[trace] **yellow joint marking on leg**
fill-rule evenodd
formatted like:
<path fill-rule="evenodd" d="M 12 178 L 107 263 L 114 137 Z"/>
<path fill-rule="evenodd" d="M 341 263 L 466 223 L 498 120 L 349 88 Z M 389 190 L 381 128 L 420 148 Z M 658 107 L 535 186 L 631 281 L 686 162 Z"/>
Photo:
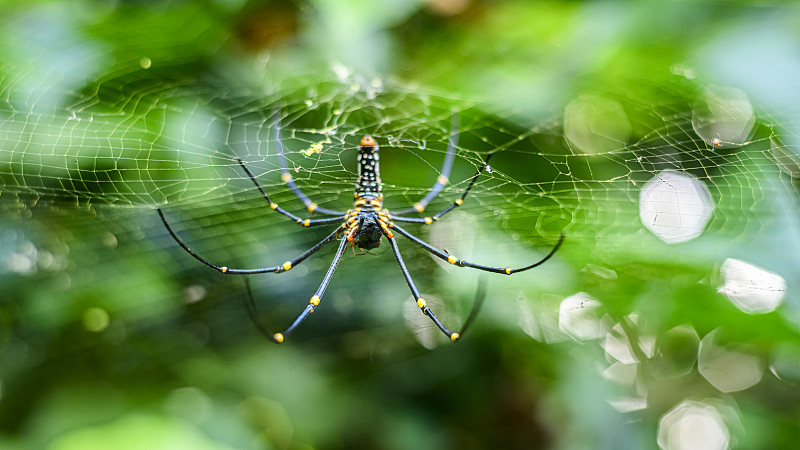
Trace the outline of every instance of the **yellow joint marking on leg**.
<path fill-rule="evenodd" d="M 461 205 L 462 204 L 464 200 L 463 198 L 460 198 L 455 201 L 456 206 L 457 205 Z"/>
<path fill-rule="evenodd" d="M 278 205 L 275 203 L 270 203 L 270 208 L 274 210 L 275 209 L 277 209 Z"/>
<path fill-rule="evenodd" d="M 425 224 L 431 224 L 433 220 L 432 219 L 431 217 L 426 217 L 424 218 Z"/>
<path fill-rule="evenodd" d="M 422 212 L 425 208 L 426 207 L 422 204 L 418 202 L 414 204 L 413 207 L 417 212 Z"/>
<path fill-rule="evenodd" d="M 220 267 L 220 269 L 221 273 L 226 273 L 228 270 L 228 268 L 224 266 Z"/>
<path fill-rule="evenodd" d="M 310 219 L 306 219 L 303 221 L 303 225 L 307 227 L 308 226 L 310 226 L 310 221 L 311 223 Z"/>
<path fill-rule="evenodd" d="M 273 336 L 274 340 L 278 343 L 282 343 L 284 340 L 284 335 L 281 333 L 275 333 Z"/>
<path fill-rule="evenodd" d="M 312 212 L 316 210 L 318 206 L 316 203 L 312 203 L 308 205 L 307 208 L 309 212 Z"/>
<path fill-rule="evenodd" d="M 388 229 L 385 222 L 384 221 L 380 221 L 379 223 L 381 227 L 386 234 L 387 238 L 392 239 L 393 237 L 393 235 Z"/>
<path fill-rule="evenodd" d="M 452 332 L 450 336 L 451 341 L 453 342 L 457 341 L 460 337 L 460 334 L 455 332 Z"/>
<path fill-rule="evenodd" d="M 283 172 L 281 178 L 284 183 L 288 183 L 292 181 L 293 179 L 290 173 Z"/>
<path fill-rule="evenodd" d="M 512 273 L 512 269 L 510 268 L 506 268 L 505 271 L 506 274 L 510 275 Z"/>
<path fill-rule="evenodd" d="M 314 306 L 318 306 L 320 302 L 320 297 L 317 295 L 313 295 L 315 296 L 312 296 L 309 303 Z"/>
<path fill-rule="evenodd" d="M 290 261 L 286 261 L 282 266 L 284 270 L 288 271 L 289 270 L 292 268 L 292 265 Z"/>
<path fill-rule="evenodd" d="M 417 305 L 420 309 L 424 309 L 427 305 L 426 301 L 424 299 L 420 298 L 418 298 L 417 301 Z"/>
<path fill-rule="evenodd" d="M 457 258 L 451 255 L 449 255 L 447 261 L 451 264 L 456 264 L 457 260 L 458 262 Z"/>
<path fill-rule="evenodd" d="M 447 184 L 448 180 L 449 181 L 448 177 L 444 175 L 440 175 L 437 179 L 437 181 L 441 184 Z"/>

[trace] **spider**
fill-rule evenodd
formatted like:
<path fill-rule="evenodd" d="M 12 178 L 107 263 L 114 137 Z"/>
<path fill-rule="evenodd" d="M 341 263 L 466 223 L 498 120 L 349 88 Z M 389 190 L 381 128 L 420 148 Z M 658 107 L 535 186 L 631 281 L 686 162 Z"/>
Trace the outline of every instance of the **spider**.
<path fill-rule="evenodd" d="M 483 170 L 487 168 L 493 153 L 489 153 L 461 196 L 451 204 L 433 216 L 423 217 L 409 217 L 405 215 L 423 212 L 428 203 L 439 194 L 448 181 L 457 145 L 459 130 L 458 115 L 453 115 L 447 150 L 441 171 L 435 183 L 425 196 L 411 207 L 397 211 L 390 212 L 382 206 L 382 186 L 379 174 L 379 145 L 372 136 L 365 136 L 360 142 L 358 157 L 358 177 L 356 182 L 353 208 L 346 211 L 337 211 L 318 206 L 301 191 L 293 180 L 287 165 L 282 142 L 280 122 L 276 120 L 274 130 L 277 141 L 277 149 L 282 175 L 282 180 L 311 213 L 318 213 L 329 217 L 309 219 L 300 217 L 287 211 L 272 201 L 260 185 L 255 176 L 241 159 L 237 159 L 239 165 L 260 192 L 271 209 L 305 227 L 339 224 L 330 234 L 308 250 L 291 260 L 277 266 L 251 269 L 235 269 L 215 264 L 198 255 L 182 241 L 168 223 L 161 208 L 157 208 L 157 212 L 170 235 L 186 252 L 204 264 L 223 274 L 244 275 L 266 273 L 282 273 L 288 271 L 334 240 L 339 240 L 338 249 L 321 283 L 306 307 L 284 332 L 271 333 L 257 318 L 248 279 L 246 283 L 249 300 L 247 304 L 248 312 L 259 330 L 274 342 L 281 343 L 316 309 L 348 245 L 351 244 L 365 250 L 377 248 L 385 237 L 388 241 L 397 262 L 419 309 L 453 342 L 459 339 L 476 314 L 482 300 L 482 294 L 478 294 L 472 310 L 463 328 L 458 332 L 451 331 L 443 325 L 421 296 L 400 253 L 394 231 L 439 258 L 459 267 L 468 267 L 488 272 L 509 275 L 531 269 L 544 263 L 558 250 L 564 239 L 563 233 L 549 253 L 539 261 L 521 268 L 501 268 L 487 266 L 459 259 L 448 252 L 438 249 L 400 227 L 396 222 L 430 225 L 437 222 L 443 216 L 462 204 Z"/>

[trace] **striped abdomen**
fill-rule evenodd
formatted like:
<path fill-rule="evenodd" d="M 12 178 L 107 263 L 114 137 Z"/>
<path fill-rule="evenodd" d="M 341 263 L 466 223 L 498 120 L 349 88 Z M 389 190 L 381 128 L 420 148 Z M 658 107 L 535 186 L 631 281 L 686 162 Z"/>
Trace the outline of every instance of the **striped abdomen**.
<path fill-rule="evenodd" d="M 356 185 L 355 198 L 382 199 L 381 186 L 381 182 L 379 172 L 379 163 L 378 146 L 375 140 L 371 136 L 366 136 L 361 141 L 358 156 L 359 167 L 358 168 L 358 179 Z"/>

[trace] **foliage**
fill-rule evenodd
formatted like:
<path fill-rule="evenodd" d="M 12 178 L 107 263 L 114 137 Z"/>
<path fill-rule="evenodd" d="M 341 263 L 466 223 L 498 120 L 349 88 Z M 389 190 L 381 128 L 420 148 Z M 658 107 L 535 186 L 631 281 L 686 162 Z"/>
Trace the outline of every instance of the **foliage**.
<path fill-rule="evenodd" d="M 0 7 L 0 445 L 4 448 L 649 448 L 688 445 L 669 434 L 669 422 L 687 408 L 706 427 L 706 447 L 789 448 L 799 432 L 798 230 L 796 81 L 800 63 L 786 42 L 796 42 L 798 9 L 792 2 L 552 2 L 443 0 L 375 2 L 318 0 L 307 3 L 243 1 L 100 2 L 86 1 L 7 2 Z M 278 203 L 303 211 L 280 180 L 275 153 L 275 123 L 279 119 L 295 178 L 309 196 L 339 208 L 350 207 L 354 177 L 354 142 L 369 132 L 384 146 L 381 168 L 389 207 L 412 204 L 434 182 L 444 153 L 453 113 L 460 121 L 458 159 L 447 190 L 431 210 L 453 201 L 489 151 L 496 152 L 491 166 L 459 211 L 419 234 L 465 259 L 517 266 L 540 257 L 563 229 L 568 237 L 555 259 L 529 273 L 489 279 L 489 298 L 473 329 L 457 344 L 446 343 L 416 309 L 391 254 L 347 255 L 318 311 L 280 347 L 263 339 L 246 317 L 242 279 L 219 275 L 182 252 L 165 231 L 153 207 L 163 205 L 181 235 L 209 259 L 250 267 L 278 264 L 324 237 L 272 215 L 234 160 L 243 157 Z M 642 217 L 640 192 L 665 169 L 687 174 L 707 188 L 714 208 L 699 237 L 671 243 Z M 456 325 L 469 311 L 477 282 L 476 273 L 442 264 L 401 240 L 411 272 L 442 319 Z M 285 275 L 252 277 L 264 321 L 290 324 L 328 267 L 332 248 Z M 783 280 L 785 293 L 775 311 L 750 315 L 727 283 L 731 278 L 731 260 L 744 260 Z M 723 138 L 742 118 L 751 103 L 755 119 L 742 141 Z M 719 110 L 721 104 L 731 117 L 703 119 Z"/>

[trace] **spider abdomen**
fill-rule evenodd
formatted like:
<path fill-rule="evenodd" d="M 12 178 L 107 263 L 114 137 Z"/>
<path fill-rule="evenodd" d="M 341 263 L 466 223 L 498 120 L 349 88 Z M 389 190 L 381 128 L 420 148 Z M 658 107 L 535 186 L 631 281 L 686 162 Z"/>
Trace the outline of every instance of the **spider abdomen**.
<path fill-rule="evenodd" d="M 358 156 L 358 177 L 356 185 L 356 198 L 381 198 L 381 182 L 379 172 L 379 159 L 377 142 L 371 136 L 366 136 L 361 141 Z"/>

